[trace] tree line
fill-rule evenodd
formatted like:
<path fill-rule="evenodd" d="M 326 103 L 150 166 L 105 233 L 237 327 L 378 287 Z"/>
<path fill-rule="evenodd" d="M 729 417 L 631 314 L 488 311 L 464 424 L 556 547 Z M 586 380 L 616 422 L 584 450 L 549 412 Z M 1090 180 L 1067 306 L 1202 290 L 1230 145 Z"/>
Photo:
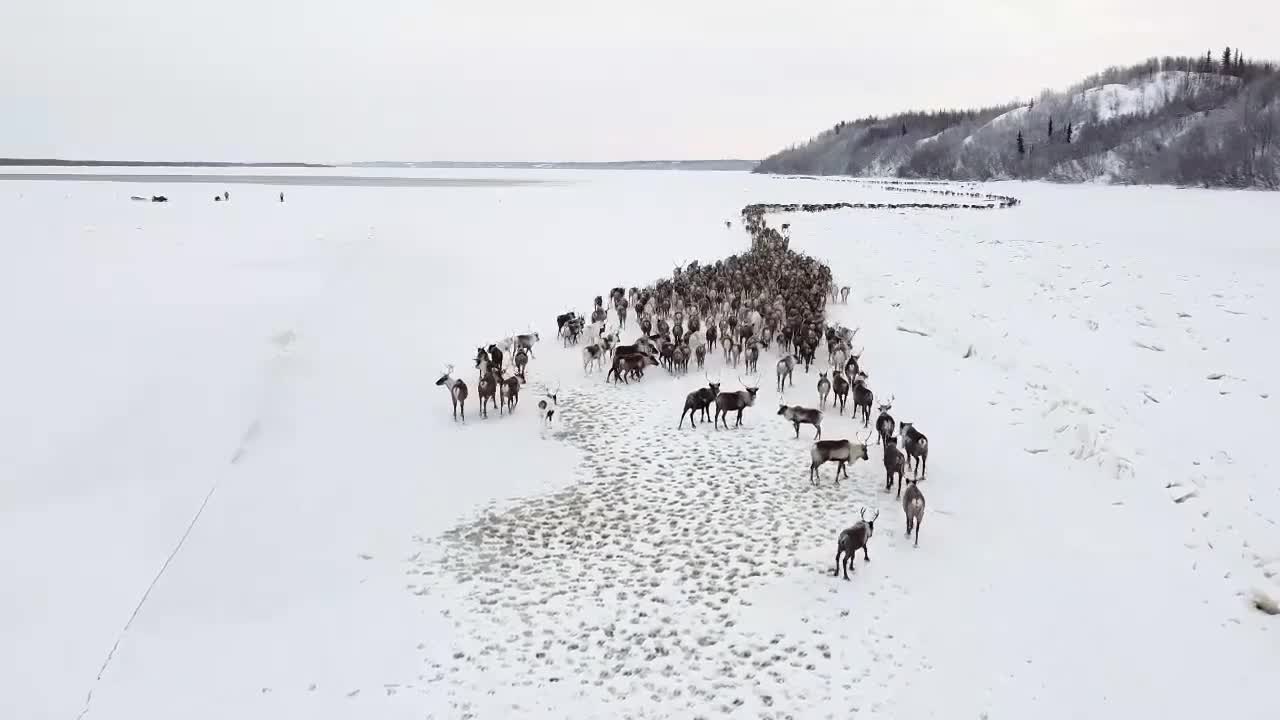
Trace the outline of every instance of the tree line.
<path fill-rule="evenodd" d="M 1247 59 L 1240 49 L 1230 46 L 1201 55 L 1154 57 L 1130 66 L 1108 68 L 1060 92 L 1046 91 L 1028 101 L 984 108 L 916 111 L 842 121 L 806 141 L 768 157 L 755 168 L 759 172 L 814 174 L 887 175 L 924 178 L 980 180 L 1018 178 L 1080 181 L 1104 178 L 1117 182 L 1280 188 L 1280 70 L 1275 63 Z"/>

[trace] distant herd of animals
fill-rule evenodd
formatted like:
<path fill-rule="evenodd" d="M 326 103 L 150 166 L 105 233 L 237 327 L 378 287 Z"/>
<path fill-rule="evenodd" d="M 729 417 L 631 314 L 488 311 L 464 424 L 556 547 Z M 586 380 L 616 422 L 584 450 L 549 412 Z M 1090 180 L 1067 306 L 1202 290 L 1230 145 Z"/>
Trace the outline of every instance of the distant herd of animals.
<path fill-rule="evenodd" d="M 605 371 L 605 382 L 629 384 L 643 379 L 648 368 L 661 367 L 674 376 L 684 376 L 692 365 L 703 371 L 707 384 L 687 394 L 677 429 L 688 419 L 693 429 L 698 418 L 729 429 L 728 415 L 734 412 L 734 428 L 742 425 L 743 411 L 755 405 L 760 383 L 738 377 L 743 389 L 727 392 L 705 372 L 708 356 L 721 352 L 724 365 L 758 377 L 760 354 L 775 346 L 781 355 L 774 366 L 778 393 L 794 386 L 793 371 L 801 365 L 807 374 L 824 344 L 828 369 L 817 373 L 818 408 L 780 403 L 777 414 L 791 424 L 798 439 L 801 425 L 812 425 L 816 434 L 810 452 L 809 480 L 817 485 L 822 464 L 836 463 L 835 482 L 848 477 L 848 463 L 869 460 L 872 434 L 881 448 L 888 493 L 896 481 L 908 532 L 917 544 L 926 501 L 916 482 L 926 475 L 929 439 L 910 422 L 897 422 L 892 416 L 893 396 L 878 405 L 852 344 L 857 331 L 826 321 L 827 303 L 847 303 L 850 287 L 836 285 L 826 264 L 789 248 L 788 223 L 777 230 L 767 225 L 764 215 L 780 206 L 752 205 L 743 210 L 741 222 L 752 238 L 750 251 L 710 264 L 676 265 L 672 275 L 643 288 L 616 287 L 594 298 L 590 317 L 567 311 L 556 318 L 557 336 L 564 347 L 581 346 L 583 374 Z M 531 330 L 476 349 L 474 358 L 481 418 L 496 406 L 500 414 L 514 412 L 539 335 Z M 861 550 L 866 561 L 878 510 L 869 516 L 864 509 L 856 523 L 838 535 L 835 573 L 847 577 L 855 552 Z M 869 430 L 859 441 L 822 439 L 822 420 L 828 403 L 843 416 L 852 395 L 852 418 Z M 464 421 L 469 387 L 448 365 L 435 383 L 449 392 L 455 421 Z M 559 386 L 539 397 L 538 412 L 544 426 L 553 423 L 558 406 Z M 620 335 L 633 322 L 639 332 L 632 344 L 621 344 Z M 824 206 L 799 207 L 812 212 Z M 872 424 L 872 407 L 880 411 Z"/>
<path fill-rule="evenodd" d="M 213 198 L 214 202 L 230 202 L 230 194 L 227 190 L 222 193 L 216 194 Z M 149 198 L 150 202 L 169 202 L 168 197 L 161 195 L 154 195 Z M 134 201 L 148 201 L 148 198 L 141 196 L 131 196 L 130 199 Z M 279 201 L 281 203 L 285 202 L 284 193 L 280 192 L 278 195 Z"/>

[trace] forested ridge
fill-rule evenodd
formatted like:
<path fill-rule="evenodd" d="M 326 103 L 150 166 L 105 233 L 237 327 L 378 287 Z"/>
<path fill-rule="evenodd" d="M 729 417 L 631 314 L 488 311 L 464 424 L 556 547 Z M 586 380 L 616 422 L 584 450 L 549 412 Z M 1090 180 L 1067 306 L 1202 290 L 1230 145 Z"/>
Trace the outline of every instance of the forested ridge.
<path fill-rule="evenodd" d="M 1096 181 L 1280 189 L 1280 68 L 1275 63 L 1247 60 L 1238 49 L 1228 48 L 1216 54 L 1153 58 L 1131 66 L 1110 68 L 1061 91 L 1044 91 L 1033 99 L 978 109 L 918 111 L 839 122 L 805 142 L 769 156 L 755 168 L 756 172 L 787 174 L 889 176 L 961 180 L 1040 179 L 1069 182 Z"/>

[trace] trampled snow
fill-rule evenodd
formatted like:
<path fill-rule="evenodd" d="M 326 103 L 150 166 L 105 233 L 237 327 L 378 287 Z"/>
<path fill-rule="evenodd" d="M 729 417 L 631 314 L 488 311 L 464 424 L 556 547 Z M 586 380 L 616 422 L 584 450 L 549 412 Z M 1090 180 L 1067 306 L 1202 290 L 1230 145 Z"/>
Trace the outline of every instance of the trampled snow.
<path fill-rule="evenodd" d="M 737 213 L 749 202 L 896 202 L 905 198 L 874 184 L 839 180 L 788 180 L 735 173 L 483 171 L 418 172 L 423 176 L 555 180 L 527 186 L 401 188 L 234 186 L 230 203 L 212 203 L 213 185 L 0 182 L 5 251 L 0 318 L 7 331 L 0 452 L 0 638 L 0 716 L 16 718 L 414 718 L 711 716 L 877 718 L 1276 717 L 1277 619 L 1251 607 L 1254 591 L 1280 597 L 1280 492 L 1268 441 L 1277 420 L 1274 358 L 1280 250 L 1271 234 L 1276 202 L 1269 194 L 1004 183 L 985 188 L 1024 201 L 1010 211 L 846 210 L 769 217 L 791 225 L 792 246 L 823 258 L 852 295 L 831 317 L 859 330 L 872 389 L 931 438 L 926 513 L 918 549 L 903 537 L 902 509 L 884 489 L 878 450 L 837 485 L 828 465 L 817 488 L 807 484 L 809 437 L 778 418 L 772 352 L 761 360 L 760 398 L 739 430 L 675 429 L 683 397 L 703 380 L 653 370 L 638 384 L 609 386 L 552 337 L 554 317 L 618 286 L 643 285 L 688 260 L 714 261 L 747 247 Z M 530 328 L 542 335 L 515 415 L 481 419 L 473 397 L 465 424 L 455 423 L 436 379 L 448 363 L 469 382 L 475 347 Z M 835 537 L 865 507 L 881 509 L 869 553 L 848 582 L 832 577 Z M 559 422 L 543 431 L 532 407 L 545 387 L 559 387 Z M 863 427 L 829 408 L 823 438 L 859 437 Z M 788 403 L 816 404 L 816 368 L 784 391 Z M 731 389 L 741 373 L 715 355 L 708 366 Z M 128 194 L 167 194 L 169 204 L 129 202 Z"/>

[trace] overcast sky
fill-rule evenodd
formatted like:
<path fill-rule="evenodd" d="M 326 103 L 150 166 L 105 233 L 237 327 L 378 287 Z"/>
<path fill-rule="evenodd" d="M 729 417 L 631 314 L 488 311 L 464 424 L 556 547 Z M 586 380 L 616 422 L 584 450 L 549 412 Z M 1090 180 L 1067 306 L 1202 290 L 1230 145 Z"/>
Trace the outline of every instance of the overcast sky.
<path fill-rule="evenodd" d="M 289 160 L 590 160 L 760 157 L 843 119 L 904 109 L 991 104 L 1071 83 L 1108 65 L 1129 63 L 1154 54 L 1192 54 L 1232 44 L 1249 56 L 1280 56 L 1280 1 L 1244 0 L 1216 4 L 1195 0 L 873 0 L 631 0 L 164 0 L 1 0 L 0 5 L 0 155 L 116 159 Z"/>

